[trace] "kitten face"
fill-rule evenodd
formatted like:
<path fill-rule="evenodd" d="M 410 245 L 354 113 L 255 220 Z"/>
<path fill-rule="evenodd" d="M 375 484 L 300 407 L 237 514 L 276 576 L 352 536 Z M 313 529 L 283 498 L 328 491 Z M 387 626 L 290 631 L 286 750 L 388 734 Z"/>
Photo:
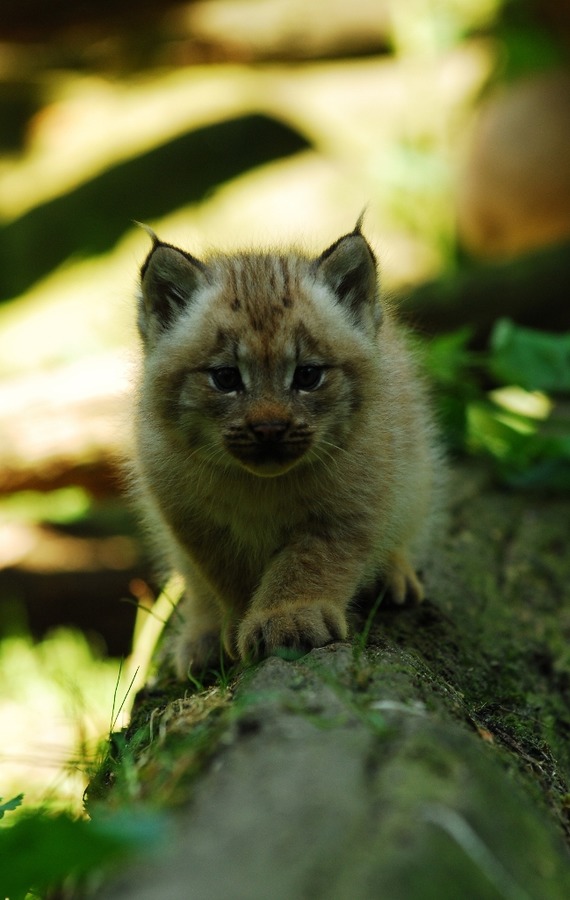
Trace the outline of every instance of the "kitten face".
<path fill-rule="evenodd" d="M 160 416 L 178 441 L 193 455 L 218 466 L 242 468 L 258 476 L 278 476 L 297 466 L 317 461 L 326 462 L 331 450 L 344 445 L 358 410 L 370 352 L 379 323 L 374 259 L 363 237 L 355 231 L 316 260 L 294 255 L 255 254 L 216 258 L 204 264 L 174 248 L 156 242 L 143 268 L 140 327 L 146 349 L 146 391 L 152 393 Z"/>

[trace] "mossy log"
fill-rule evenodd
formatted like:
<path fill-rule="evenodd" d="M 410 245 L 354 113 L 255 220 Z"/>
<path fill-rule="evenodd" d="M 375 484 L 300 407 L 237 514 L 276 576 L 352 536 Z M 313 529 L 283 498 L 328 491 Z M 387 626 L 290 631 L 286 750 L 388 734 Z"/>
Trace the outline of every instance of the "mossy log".
<path fill-rule="evenodd" d="M 101 778 L 90 786 L 89 809 L 122 808 L 128 801 L 170 808 L 174 836 L 168 848 L 137 862 L 102 891 L 105 900 L 178 900 L 182 897 L 240 900 L 310 898 L 331 900 L 496 898 L 546 900 L 570 897 L 568 782 L 570 775 L 570 656 L 570 560 L 566 552 L 570 503 L 566 500 L 498 491 L 481 471 L 462 471 L 453 483 L 449 527 L 425 573 L 431 599 L 413 610 L 379 609 L 374 619 L 355 616 L 353 641 L 330 645 L 291 662 L 276 656 L 204 690 L 167 686 L 141 693 L 125 745 L 106 772 L 108 789 L 101 797 Z"/>

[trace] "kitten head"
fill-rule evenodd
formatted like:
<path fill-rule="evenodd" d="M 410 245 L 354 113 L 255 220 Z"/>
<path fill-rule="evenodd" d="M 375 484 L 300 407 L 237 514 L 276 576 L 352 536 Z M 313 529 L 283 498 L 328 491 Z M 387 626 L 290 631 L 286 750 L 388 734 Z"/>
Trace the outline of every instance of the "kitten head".
<path fill-rule="evenodd" d="M 158 417 L 163 428 L 192 455 L 224 467 L 237 466 L 259 476 L 280 475 L 299 464 L 321 461 L 325 463 L 346 444 L 362 401 L 362 393 L 375 358 L 376 335 L 381 321 L 375 257 L 360 231 L 360 222 L 354 231 L 342 237 L 314 260 L 297 253 L 248 253 L 213 257 L 204 262 L 153 237 L 153 246 L 142 268 L 138 323 L 145 350 L 145 377 L 143 388 L 146 416 Z"/>

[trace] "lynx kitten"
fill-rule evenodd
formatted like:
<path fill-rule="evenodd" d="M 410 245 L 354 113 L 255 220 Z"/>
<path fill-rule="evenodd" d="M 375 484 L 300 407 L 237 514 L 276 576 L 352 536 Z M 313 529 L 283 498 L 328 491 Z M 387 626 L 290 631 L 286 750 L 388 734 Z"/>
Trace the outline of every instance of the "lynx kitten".
<path fill-rule="evenodd" d="M 220 658 L 220 638 L 229 656 L 249 660 L 285 648 L 305 650 L 347 637 L 347 609 L 353 598 L 382 581 L 396 603 L 421 600 L 424 591 L 414 571 L 412 555 L 429 522 L 437 457 L 427 400 L 401 336 L 379 299 L 375 256 L 361 232 L 360 223 L 314 259 L 296 251 L 214 255 L 202 261 L 156 238 L 142 269 L 138 324 L 144 348 L 138 407 L 135 489 L 148 526 L 171 567 L 184 575 L 186 591 L 170 653 L 179 678 Z"/>

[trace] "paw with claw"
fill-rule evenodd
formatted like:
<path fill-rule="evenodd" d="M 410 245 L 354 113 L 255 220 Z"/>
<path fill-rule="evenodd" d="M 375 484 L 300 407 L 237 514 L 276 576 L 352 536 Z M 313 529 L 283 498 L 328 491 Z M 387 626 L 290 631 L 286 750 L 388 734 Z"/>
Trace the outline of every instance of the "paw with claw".
<path fill-rule="evenodd" d="M 347 633 L 347 624 L 344 612 L 331 603 L 300 602 L 294 605 L 289 604 L 268 609 L 253 609 L 248 613 L 238 629 L 238 649 L 240 657 L 245 660 L 259 659 L 274 654 L 279 650 L 283 649 L 302 654 L 314 648 L 323 646 L 334 641 L 346 639 Z"/>

